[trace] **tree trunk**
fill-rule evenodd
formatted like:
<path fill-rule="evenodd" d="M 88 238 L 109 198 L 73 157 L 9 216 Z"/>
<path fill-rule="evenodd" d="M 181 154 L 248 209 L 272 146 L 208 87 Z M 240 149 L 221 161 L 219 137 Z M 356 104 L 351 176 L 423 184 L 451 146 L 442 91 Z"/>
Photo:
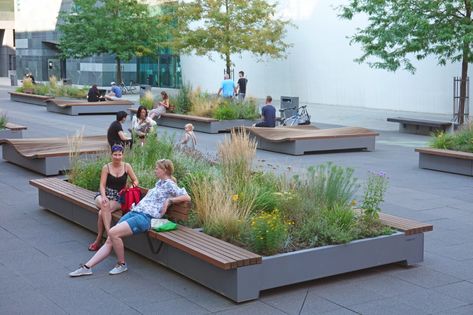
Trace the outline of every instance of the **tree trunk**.
<path fill-rule="evenodd" d="M 458 122 L 460 125 L 464 123 L 465 104 L 466 102 L 468 72 L 468 66 L 470 51 L 469 43 L 465 42 L 463 43 L 462 66 L 461 80 L 460 89 L 460 99 L 458 111 Z M 465 8 L 465 17 L 471 20 L 471 16 L 472 12 L 471 2 L 464 0 Z"/>
<path fill-rule="evenodd" d="M 465 52 L 465 48 L 464 47 L 462 62 L 461 82 L 460 85 L 460 96 L 458 112 L 458 122 L 460 125 L 464 123 L 464 119 L 465 107 L 466 100 L 468 72 L 468 59 L 467 61 L 468 52 Z"/>
<path fill-rule="evenodd" d="M 225 27 L 226 33 L 225 31 L 226 47 L 227 45 L 226 49 L 228 49 L 225 53 L 226 71 L 229 76 L 231 75 L 231 67 L 230 48 L 229 50 L 230 45 L 229 40 L 230 42 L 229 35 L 230 29 L 229 22 L 229 18 L 228 20 L 227 18 Z M 227 16 L 228 18 L 229 12 L 229 5 L 228 0 L 226 0 L 225 3 L 225 8 Z"/>
<path fill-rule="evenodd" d="M 121 61 L 119 57 L 116 57 L 116 81 L 117 85 L 120 85 L 122 81 L 121 63 Z"/>
<path fill-rule="evenodd" d="M 230 54 L 229 52 L 225 54 L 226 60 L 226 71 L 228 75 L 231 75 L 231 63 Z"/>

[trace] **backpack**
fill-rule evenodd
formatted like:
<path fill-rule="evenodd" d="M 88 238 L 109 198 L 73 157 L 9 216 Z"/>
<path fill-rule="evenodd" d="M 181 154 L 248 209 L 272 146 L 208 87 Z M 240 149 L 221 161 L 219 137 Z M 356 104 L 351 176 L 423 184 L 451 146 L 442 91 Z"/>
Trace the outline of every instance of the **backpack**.
<path fill-rule="evenodd" d="M 126 188 L 122 189 L 119 193 L 122 213 L 125 214 L 130 211 L 130 210 L 134 204 L 135 206 L 141 199 L 141 189 L 138 187 L 129 187 L 131 188 Z"/>

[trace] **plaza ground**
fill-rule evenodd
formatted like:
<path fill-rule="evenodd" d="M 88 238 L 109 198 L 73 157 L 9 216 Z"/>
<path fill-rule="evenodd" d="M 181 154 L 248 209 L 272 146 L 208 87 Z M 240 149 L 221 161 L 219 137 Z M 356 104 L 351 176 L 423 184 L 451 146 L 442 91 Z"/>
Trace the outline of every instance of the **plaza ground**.
<path fill-rule="evenodd" d="M 319 126 L 341 125 L 367 127 L 380 132 L 375 152 L 344 152 L 306 155 L 298 157 L 258 150 L 256 168 L 302 173 L 309 166 L 331 161 L 339 165 L 354 167 L 356 176 L 366 178 L 368 171 L 383 171 L 388 174 L 390 183 L 383 206 L 383 212 L 434 224 L 434 231 L 425 234 L 425 261 L 419 265 L 407 268 L 397 264 L 388 265 L 263 292 L 259 300 L 237 304 L 174 272 L 127 251 L 129 271 L 119 276 L 109 276 L 108 271 L 116 263 L 113 255 L 94 269 L 94 275 L 75 279 L 69 278 L 67 274 L 91 256 L 86 247 L 95 238 L 92 233 L 39 207 L 36 190 L 27 181 L 41 176 L 0 159 L 0 199 L 2 203 L 0 211 L 0 314 L 9 314 L 253 314 L 473 314 L 473 185 L 471 177 L 419 169 L 415 147 L 427 145 L 429 138 L 424 136 L 401 134 L 397 132 L 397 124 L 387 123 L 385 118 L 399 116 L 449 119 L 448 115 L 431 115 L 338 106 L 313 105 L 309 107 L 313 123 Z M 108 126 L 114 119 L 113 115 L 70 116 L 46 112 L 46 107 L 10 102 L 8 92 L 12 87 L 0 86 L 0 111 L 6 111 L 11 122 L 28 126 L 23 137 L 47 137 L 72 135 L 78 130 L 83 130 L 85 135 L 105 134 Z M 197 133 L 199 150 L 215 155 L 217 144 L 226 136 Z M 180 136 L 182 130 L 160 127 L 159 133 L 166 132 Z"/>

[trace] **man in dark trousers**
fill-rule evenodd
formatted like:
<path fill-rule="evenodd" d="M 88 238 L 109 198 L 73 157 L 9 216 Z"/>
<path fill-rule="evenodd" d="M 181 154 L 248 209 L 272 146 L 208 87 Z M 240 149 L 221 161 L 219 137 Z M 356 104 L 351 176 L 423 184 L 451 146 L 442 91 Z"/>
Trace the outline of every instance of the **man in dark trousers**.
<path fill-rule="evenodd" d="M 126 136 L 123 130 L 122 125 L 126 120 L 127 114 L 125 111 L 119 111 L 116 115 L 116 119 L 109 127 L 107 133 L 107 138 L 108 142 L 111 147 L 116 144 L 119 144 L 123 146 L 127 146 L 132 147 L 132 139 Z"/>
<path fill-rule="evenodd" d="M 247 82 L 248 81 L 245 77 L 244 79 L 244 73 L 245 72 L 241 71 L 239 73 L 239 79 L 237 83 L 238 96 L 238 100 L 242 101 L 245 99 Z"/>
<path fill-rule="evenodd" d="M 272 104 L 272 97 L 267 95 L 265 104 L 262 108 L 262 117 L 263 121 L 254 125 L 256 127 L 275 127 L 276 125 L 276 110 L 274 106 Z"/>

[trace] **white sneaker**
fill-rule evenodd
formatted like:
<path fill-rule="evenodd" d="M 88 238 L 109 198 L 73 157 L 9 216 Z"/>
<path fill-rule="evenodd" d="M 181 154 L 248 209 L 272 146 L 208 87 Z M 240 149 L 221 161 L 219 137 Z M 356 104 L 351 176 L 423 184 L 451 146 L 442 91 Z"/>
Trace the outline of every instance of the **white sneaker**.
<path fill-rule="evenodd" d="M 92 275 L 93 273 L 91 268 L 86 268 L 85 265 L 81 264 L 79 269 L 76 270 L 70 273 L 69 274 L 70 277 L 78 277 L 88 275 Z"/>
<path fill-rule="evenodd" d="M 117 265 L 111 270 L 109 272 L 110 275 L 116 275 L 124 272 L 127 271 L 127 267 L 126 263 L 124 264 L 117 263 Z"/>

